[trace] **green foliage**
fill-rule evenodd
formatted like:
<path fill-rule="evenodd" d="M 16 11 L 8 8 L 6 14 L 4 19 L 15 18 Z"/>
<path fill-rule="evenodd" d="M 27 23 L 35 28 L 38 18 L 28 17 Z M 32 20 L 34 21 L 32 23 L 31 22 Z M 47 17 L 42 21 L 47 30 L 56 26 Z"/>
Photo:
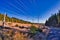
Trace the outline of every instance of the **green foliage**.
<path fill-rule="evenodd" d="M 45 25 L 48 26 L 59 26 L 60 24 L 60 10 L 59 13 L 53 15 L 47 20 L 46 21 Z"/>
<path fill-rule="evenodd" d="M 5 19 L 7 23 L 8 22 L 12 22 L 23 23 L 30 23 L 32 22 L 28 22 L 17 18 L 13 17 L 11 18 L 6 15 L 6 17 L 5 18 L 7 19 Z M 4 15 L 0 13 L 0 21 L 3 21 L 4 19 Z"/>
<path fill-rule="evenodd" d="M 34 26 L 31 26 L 30 31 L 30 32 L 34 34 L 38 31 L 35 30 L 39 30 Z"/>
<path fill-rule="evenodd" d="M 4 15 L 0 14 L 0 21 L 4 21 L 3 20 Z"/>

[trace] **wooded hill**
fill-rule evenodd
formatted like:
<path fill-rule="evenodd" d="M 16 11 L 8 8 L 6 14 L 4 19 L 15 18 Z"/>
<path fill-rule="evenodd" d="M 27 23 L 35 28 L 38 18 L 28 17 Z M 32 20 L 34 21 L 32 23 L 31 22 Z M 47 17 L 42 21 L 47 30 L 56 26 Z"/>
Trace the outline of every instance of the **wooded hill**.
<path fill-rule="evenodd" d="M 26 21 L 13 17 L 9 17 L 7 14 L 5 18 L 6 22 L 12 22 L 23 23 L 32 23 L 30 22 Z M 4 16 L 5 15 L 0 13 L 0 21 L 3 21 L 4 17 Z"/>
<path fill-rule="evenodd" d="M 46 21 L 45 25 L 48 26 L 60 27 L 60 9 L 59 12 L 54 14 L 55 15 L 53 15 L 47 20 Z"/>

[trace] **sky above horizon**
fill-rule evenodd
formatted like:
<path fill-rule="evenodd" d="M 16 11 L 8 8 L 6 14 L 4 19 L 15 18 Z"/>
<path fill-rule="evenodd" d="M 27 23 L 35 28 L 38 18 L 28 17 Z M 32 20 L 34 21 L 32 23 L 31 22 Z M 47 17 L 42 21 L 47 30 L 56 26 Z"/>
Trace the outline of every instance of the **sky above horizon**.
<path fill-rule="evenodd" d="M 58 12 L 59 9 L 60 11 L 60 0 L 0 0 L 0 13 L 5 14 L 5 11 L 9 17 L 14 17 L 24 20 L 37 23 L 40 22 L 38 23 L 45 23 L 46 20 L 53 14 Z M 39 21 L 38 20 L 39 18 Z"/>

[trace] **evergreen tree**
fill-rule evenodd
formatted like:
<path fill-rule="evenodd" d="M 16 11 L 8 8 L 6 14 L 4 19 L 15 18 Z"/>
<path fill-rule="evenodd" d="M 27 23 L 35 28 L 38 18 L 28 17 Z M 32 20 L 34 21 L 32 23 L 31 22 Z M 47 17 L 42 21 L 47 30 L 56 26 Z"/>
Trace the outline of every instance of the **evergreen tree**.
<path fill-rule="evenodd" d="M 56 13 L 49 18 L 45 23 L 46 26 L 55 26 L 53 27 L 58 26 L 60 25 L 60 10 L 56 15 Z"/>

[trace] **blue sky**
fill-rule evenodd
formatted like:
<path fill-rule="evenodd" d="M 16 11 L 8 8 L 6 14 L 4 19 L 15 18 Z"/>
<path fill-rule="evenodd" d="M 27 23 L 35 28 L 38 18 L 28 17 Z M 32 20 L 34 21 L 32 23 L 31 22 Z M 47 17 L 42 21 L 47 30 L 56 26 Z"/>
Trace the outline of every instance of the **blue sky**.
<path fill-rule="evenodd" d="M 40 24 L 41 23 L 45 23 L 46 20 L 53 14 L 58 12 L 59 9 L 60 11 L 60 0 L 0 0 L 0 13 L 4 14 L 5 12 L 9 15 L 7 16 L 14 17 L 28 21 L 34 22 L 38 22 L 38 17 L 39 19 Z"/>

